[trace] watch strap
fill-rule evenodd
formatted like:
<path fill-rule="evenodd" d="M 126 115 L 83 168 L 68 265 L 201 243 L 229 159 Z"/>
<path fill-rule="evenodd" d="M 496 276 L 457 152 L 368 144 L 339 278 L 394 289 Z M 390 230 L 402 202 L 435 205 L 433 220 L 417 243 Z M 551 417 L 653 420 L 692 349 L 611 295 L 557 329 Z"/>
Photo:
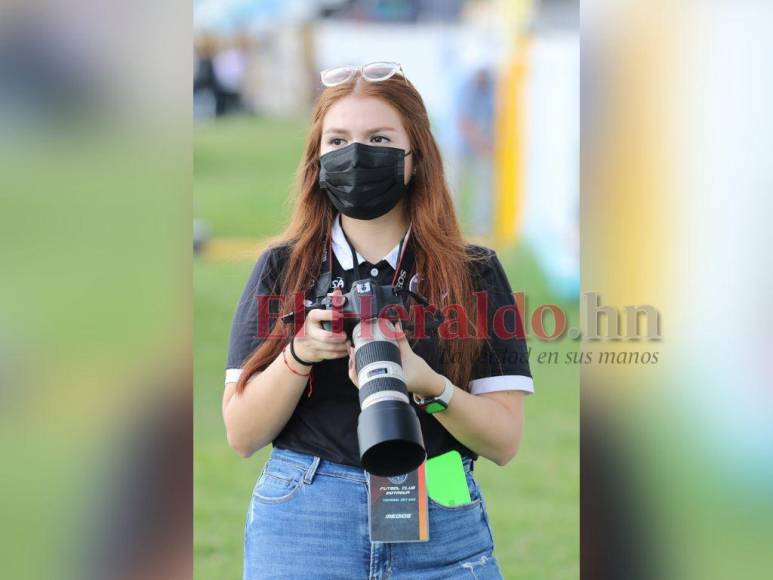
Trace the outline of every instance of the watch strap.
<path fill-rule="evenodd" d="M 450 380 L 447 377 L 443 376 L 444 382 L 444 388 L 442 392 L 439 396 L 425 399 L 420 397 L 414 393 L 413 397 L 416 404 L 422 408 L 426 412 L 430 414 L 444 410 L 447 408 L 453 395 L 454 387 Z"/>

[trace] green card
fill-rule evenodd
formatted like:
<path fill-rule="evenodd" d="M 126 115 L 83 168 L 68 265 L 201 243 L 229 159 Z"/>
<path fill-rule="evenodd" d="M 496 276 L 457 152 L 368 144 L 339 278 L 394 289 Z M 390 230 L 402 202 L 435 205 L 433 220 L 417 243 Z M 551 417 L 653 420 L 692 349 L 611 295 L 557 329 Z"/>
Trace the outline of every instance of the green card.
<path fill-rule="evenodd" d="M 470 503 L 471 499 L 466 476 L 460 453 L 455 449 L 442 455 L 434 457 L 426 461 L 426 475 L 428 495 L 435 501 L 443 505 L 451 507 Z"/>

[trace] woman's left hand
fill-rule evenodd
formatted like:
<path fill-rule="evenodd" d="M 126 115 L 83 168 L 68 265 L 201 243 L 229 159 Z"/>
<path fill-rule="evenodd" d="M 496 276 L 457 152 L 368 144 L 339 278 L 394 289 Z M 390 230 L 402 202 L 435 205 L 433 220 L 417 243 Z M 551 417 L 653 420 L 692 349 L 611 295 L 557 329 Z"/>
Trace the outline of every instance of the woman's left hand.
<path fill-rule="evenodd" d="M 395 326 L 395 336 L 400 350 L 402 367 L 408 391 L 424 398 L 439 396 L 444 390 L 444 379 L 429 366 L 425 360 L 413 351 L 399 322 Z M 349 379 L 359 388 L 354 359 L 354 348 L 349 346 Z"/>

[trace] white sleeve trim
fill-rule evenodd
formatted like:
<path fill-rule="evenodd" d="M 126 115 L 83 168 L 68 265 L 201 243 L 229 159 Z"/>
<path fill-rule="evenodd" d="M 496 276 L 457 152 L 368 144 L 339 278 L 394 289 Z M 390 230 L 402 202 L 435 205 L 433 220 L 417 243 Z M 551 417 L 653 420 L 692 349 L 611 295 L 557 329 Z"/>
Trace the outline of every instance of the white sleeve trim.
<path fill-rule="evenodd" d="M 502 375 L 472 380 L 469 385 L 471 394 L 476 395 L 487 393 L 500 391 L 515 390 L 524 391 L 530 394 L 534 392 L 533 380 L 531 377 L 519 375 Z"/>
<path fill-rule="evenodd" d="M 236 368 L 231 368 L 226 370 L 225 377 L 225 383 L 239 382 L 238 381 L 242 373 L 242 369 Z"/>

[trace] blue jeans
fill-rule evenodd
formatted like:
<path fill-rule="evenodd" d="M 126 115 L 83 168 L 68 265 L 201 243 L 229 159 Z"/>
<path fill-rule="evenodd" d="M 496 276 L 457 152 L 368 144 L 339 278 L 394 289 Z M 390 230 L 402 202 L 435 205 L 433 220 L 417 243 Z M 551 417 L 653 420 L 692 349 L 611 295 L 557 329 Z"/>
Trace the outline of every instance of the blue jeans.
<path fill-rule="evenodd" d="M 361 469 L 328 461 L 306 454 L 274 448 L 255 486 L 247 515 L 244 544 L 244 580 L 269 579 L 414 580 L 453 579 L 502 579 L 493 552 L 493 539 L 482 495 L 472 475 L 471 460 L 463 460 L 473 503 L 448 508 L 429 499 L 429 542 L 393 543 L 370 542 L 368 523 L 368 490 L 365 472 Z"/>

